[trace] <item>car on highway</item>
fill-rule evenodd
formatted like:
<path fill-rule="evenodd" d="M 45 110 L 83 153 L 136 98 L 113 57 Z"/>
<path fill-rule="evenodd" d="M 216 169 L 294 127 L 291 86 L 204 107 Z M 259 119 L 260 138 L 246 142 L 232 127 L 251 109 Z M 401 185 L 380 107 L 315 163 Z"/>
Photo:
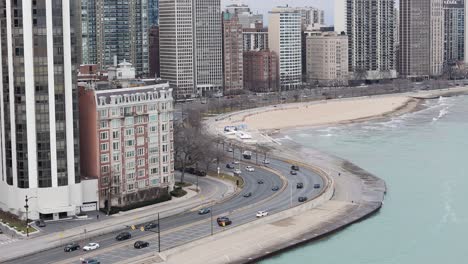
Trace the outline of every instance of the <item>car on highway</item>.
<path fill-rule="evenodd" d="M 301 182 L 300 182 L 296 184 L 297 189 L 302 189 L 304 186 L 305 185 Z"/>
<path fill-rule="evenodd" d="M 272 189 L 272 191 L 278 191 L 279 190 L 279 186 L 274 186 Z"/>
<path fill-rule="evenodd" d="M 229 147 L 227 150 L 227 152 L 233 152 L 233 148 Z"/>
<path fill-rule="evenodd" d="M 232 164 L 239 164 L 239 161 L 235 161 L 237 160 L 233 161 L 232 160 Z"/>
<path fill-rule="evenodd" d="M 203 208 L 199 210 L 198 213 L 200 215 L 202 215 L 207 214 L 211 212 L 211 209 L 209 208 Z"/>
<path fill-rule="evenodd" d="M 301 196 L 302 197 L 298 197 L 298 202 L 305 202 L 307 199 L 307 197 Z"/>
<path fill-rule="evenodd" d="M 292 175 L 297 175 L 297 171 L 293 170 L 291 170 L 290 173 Z"/>
<path fill-rule="evenodd" d="M 226 168 L 230 169 L 234 169 L 235 167 L 235 166 L 229 163 L 227 165 L 226 163 Z"/>
<path fill-rule="evenodd" d="M 83 247 L 83 251 L 90 251 L 98 249 L 101 246 L 97 243 L 88 243 L 87 245 Z"/>
<path fill-rule="evenodd" d="M 149 223 L 148 222 L 145 226 L 144 224 L 144 229 L 147 230 L 154 229 L 152 228 L 157 228 L 158 226 L 158 224 L 153 222 Z"/>
<path fill-rule="evenodd" d="M 88 258 L 86 259 L 80 259 L 82 264 L 100 264 L 100 263 L 97 259 L 93 258 Z"/>
<path fill-rule="evenodd" d="M 322 186 L 320 184 L 314 184 L 314 189 L 318 189 Z"/>
<path fill-rule="evenodd" d="M 219 226 L 224 226 L 231 225 L 232 223 L 232 222 L 228 217 L 224 216 L 217 218 L 217 222 Z"/>
<path fill-rule="evenodd" d="M 193 174 L 197 176 L 203 177 L 207 175 L 207 174 L 206 172 L 202 170 L 198 170 L 196 169 Z"/>
<path fill-rule="evenodd" d="M 268 164 L 271 162 L 267 159 L 265 159 L 261 162 L 263 162 L 263 164 Z"/>
<path fill-rule="evenodd" d="M 291 168 L 292 169 L 290 170 L 299 171 L 299 166 L 297 165 L 292 165 Z"/>
<path fill-rule="evenodd" d="M 263 184 L 264 183 L 263 179 L 261 179 L 256 182 L 259 184 Z"/>
<path fill-rule="evenodd" d="M 250 166 L 246 166 L 245 169 L 246 171 L 253 172 L 255 171 L 254 167 Z"/>
<path fill-rule="evenodd" d="M 252 195 L 252 193 L 250 192 L 246 193 L 242 196 L 244 197 L 248 198 L 246 197 L 251 197 Z"/>
<path fill-rule="evenodd" d="M 235 169 L 234 172 L 234 174 L 238 175 L 242 173 L 243 172 L 239 169 Z"/>
<path fill-rule="evenodd" d="M 139 249 L 149 247 L 149 242 L 143 241 L 136 241 L 134 244 L 134 248 L 137 249 Z"/>
<path fill-rule="evenodd" d="M 67 244 L 64 248 L 64 252 L 70 252 L 75 251 L 79 249 L 80 249 L 80 245 L 76 243 L 70 243 L 72 244 Z"/>
<path fill-rule="evenodd" d="M 131 238 L 131 234 L 128 232 L 122 232 L 116 236 L 116 240 L 120 241 L 129 239 Z"/>
<path fill-rule="evenodd" d="M 259 211 L 256 213 L 256 217 L 258 218 L 263 217 L 268 215 L 268 212 L 266 211 Z"/>
<path fill-rule="evenodd" d="M 0 234 L 3 234 L 3 232 L 1 228 L 0 230 Z"/>

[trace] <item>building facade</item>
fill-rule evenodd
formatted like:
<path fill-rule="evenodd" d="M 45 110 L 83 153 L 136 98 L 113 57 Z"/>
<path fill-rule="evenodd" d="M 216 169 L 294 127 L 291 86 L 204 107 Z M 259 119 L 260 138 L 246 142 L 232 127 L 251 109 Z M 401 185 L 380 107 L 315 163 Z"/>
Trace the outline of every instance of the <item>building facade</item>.
<path fill-rule="evenodd" d="M 458 0 L 454 1 L 443 1 L 444 23 L 444 65 L 450 67 L 460 61 L 464 61 L 465 51 L 465 9 L 463 0 Z"/>
<path fill-rule="evenodd" d="M 136 203 L 156 199 L 172 190 L 174 183 L 173 101 L 172 92 L 168 83 L 141 83 L 135 82 L 127 88 L 120 88 L 114 87 L 115 82 L 106 85 L 86 84 L 80 88 L 80 123 L 82 134 L 80 142 L 83 147 L 81 151 L 82 160 L 81 165 L 83 172 L 99 179 L 100 208 L 115 207 L 123 207 Z"/>
<path fill-rule="evenodd" d="M 193 13 L 193 8 L 192 1 L 180 0 L 159 0 L 159 21 L 160 25 L 159 29 L 160 45 L 160 64 L 161 78 L 168 81 L 174 89 L 177 98 L 190 97 L 195 94 L 194 63 L 194 50 Z"/>
<path fill-rule="evenodd" d="M 244 88 L 253 92 L 273 92 L 278 91 L 279 84 L 278 65 L 278 59 L 277 54 L 268 50 L 262 50 L 260 51 L 245 51 L 243 56 L 244 70 Z"/>
<path fill-rule="evenodd" d="M 301 14 L 301 19 L 302 29 L 305 30 L 320 30 L 320 28 L 325 26 L 325 13 L 324 11 L 314 7 L 298 7 L 300 8 L 296 8 Z"/>
<path fill-rule="evenodd" d="M 149 35 L 149 76 L 154 77 L 160 77 L 160 59 L 159 38 L 159 26 L 153 26 L 150 28 Z"/>
<path fill-rule="evenodd" d="M 399 59 L 401 75 L 408 78 L 427 78 L 431 76 L 437 76 L 442 75 L 444 55 L 444 29 L 442 0 L 400 0 L 400 59 Z"/>
<path fill-rule="evenodd" d="M 148 0 L 148 19 L 149 23 L 148 25 L 150 28 L 158 25 L 159 17 L 159 0 Z"/>
<path fill-rule="evenodd" d="M 348 85 L 348 40 L 347 36 L 331 32 L 322 33 L 320 32 L 306 37 L 307 78 L 307 83 L 316 83 L 327 86 Z"/>
<path fill-rule="evenodd" d="M 261 24 L 261 26 L 254 28 L 244 28 L 243 31 L 243 50 L 245 51 L 260 50 L 265 50 L 269 49 L 268 42 L 269 42 L 268 37 L 268 28 L 263 28 L 263 24 Z"/>
<path fill-rule="evenodd" d="M 217 92 L 223 90 L 223 27 L 221 7 L 221 0 L 193 0 L 194 21 L 193 24 L 194 26 L 193 30 L 195 34 L 195 58 L 196 94 L 201 95 L 211 92 Z"/>
<path fill-rule="evenodd" d="M 224 54 L 224 94 L 228 94 L 243 89 L 243 35 L 242 26 L 239 22 L 237 16 L 230 13 L 223 13 L 223 25 L 224 33 L 223 31 L 224 46 L 223 50 Z"/>
<path fill-rule="evenodd" d="M 77 90 L 76 85 L 77 49 L 76 42 L 79 26 L 79 2 L 64 0 L 57 6 L 53 6 L 51 1 L 8 1 L 0 1 L 0 9 L 4 15 L 0 18 L 1 32 L 0 38 L 1 52 L 0 74 L 2 77 L 0 99 L 1 128 L 0 133 L 0 208 L 24 218 L 25 195 L 32 198 L 29 204 L 29 219 L 56 219 L 68 217 L 80 212 L 83 204 L 87 198 L 83 189 L 79 163 Z"/>
<path fill-rule="evenodd" d="M 256 14 L 252 13 L 248 5 L 242 4 L 231 4 L 226 7 L 226 12 L 229 13 L 234 14 L 238 16 L 239 22 L 242 26 L 244 28 L 250 28 L 254 27 L 254 25 L 258 23 L 262 23 L 263 25 L 263 15 L 261 14 Z"/>
<path fill-rule="evenodd" d="M 270 15 L 268 36 L 269 40 L 269 46 L 270 50 L 276 53 L 279 59 L 279 68 L 280 88 L 288 90 L 298 88 L 302 83 L 302 53 L 301 40 L 302 36 L 301 25 L 302 18 L 300 12 L 293 8 L 287 7 L 278 7 L 273 9 Z"/>
<path fill-rule="evenodd" d="M 395 19 L 394 21 L 395 4 L 395 0 L 371 0 L 367 1 L 355 0 L 335 0 L 336 11 L 345 13 L 335 13 L 335 21 L 336 31 L 340 33 L 344 31 L 348 37 L 349 47 L 348 51 L 349 65 L 349 69 L 352 74 L 352 78 L 356 80 L 373 80 L 397 78 L 395 60 L 394 31 Z"/>
<path fill-rule="evenodd" d="M 82 20 L 82 42 L 83 64 L 99 64 L 103 70 L 114 63 L 114 55 L 120 60 L 126 59 L 134 65 L 138 74 L 146 76 L 149 70 L 149 60 L 148 39 L 149 21 L 148 17 L 149 11 L 148 0 L 134 1 L 83 0 L 81 0 L 83 6 L 81 18 Z"/>

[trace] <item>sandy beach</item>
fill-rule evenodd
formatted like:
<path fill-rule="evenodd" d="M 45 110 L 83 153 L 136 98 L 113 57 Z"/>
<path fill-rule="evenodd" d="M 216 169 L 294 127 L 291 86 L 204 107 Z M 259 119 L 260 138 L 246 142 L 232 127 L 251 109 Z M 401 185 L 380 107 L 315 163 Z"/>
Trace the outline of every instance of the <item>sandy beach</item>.
<path fill-rule="evenodd" d="M 404 96 L 387 96 L 385 97 L 358 98 L 304 103 L 281 105 L 266 108 L 254 113 L 248 114 L 244 113 L 238 114 L 218 124 L 222 126 L 233 125 L 246 124 L 249 130 L 263 130 L 282 129 L 309 126 L 318 126 L 330 124 L 353 122 L 362 121 L 385 116 L 399 112 L 410 112 L 416 108 L 419 100 Z"/>

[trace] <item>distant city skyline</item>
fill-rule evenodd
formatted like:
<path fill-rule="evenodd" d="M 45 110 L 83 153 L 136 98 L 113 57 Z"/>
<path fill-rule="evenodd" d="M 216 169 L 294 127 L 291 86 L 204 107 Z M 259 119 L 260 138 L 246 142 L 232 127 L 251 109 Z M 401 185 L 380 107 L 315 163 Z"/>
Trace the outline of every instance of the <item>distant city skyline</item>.
<path fill-rule="evenodd" d="M 266 24 L 268 24 L 268 12 L 272 10 L 273 7 L 279 6 L 283 6 L 287 5 L 295 7 L 306 6 L 311 6 L 325 10 L 325 21 L 327 25 L 333 25 L 333 15 L 334 1 L 320 0 L 271 0 L 267 1 L 251 0 L 222 0 L 222 6 L 224 7 L 229 4 L 234 3 L 242 3 L 248 5 L 253 13 L 261 13 L 265 15 L 264 18 Z"/>

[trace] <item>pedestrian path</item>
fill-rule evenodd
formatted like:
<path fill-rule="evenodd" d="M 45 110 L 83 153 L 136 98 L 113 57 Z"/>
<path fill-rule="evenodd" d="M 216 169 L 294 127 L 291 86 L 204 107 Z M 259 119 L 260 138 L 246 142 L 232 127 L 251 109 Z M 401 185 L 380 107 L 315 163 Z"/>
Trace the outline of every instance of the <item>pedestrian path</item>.
<path fill-rule="evenodd" d="M 12 238 L 4 234 L 0 234 L 0 245 L 5 245 L 13 243 L 17 241 L 19 240 L 15 238 Z"/>

